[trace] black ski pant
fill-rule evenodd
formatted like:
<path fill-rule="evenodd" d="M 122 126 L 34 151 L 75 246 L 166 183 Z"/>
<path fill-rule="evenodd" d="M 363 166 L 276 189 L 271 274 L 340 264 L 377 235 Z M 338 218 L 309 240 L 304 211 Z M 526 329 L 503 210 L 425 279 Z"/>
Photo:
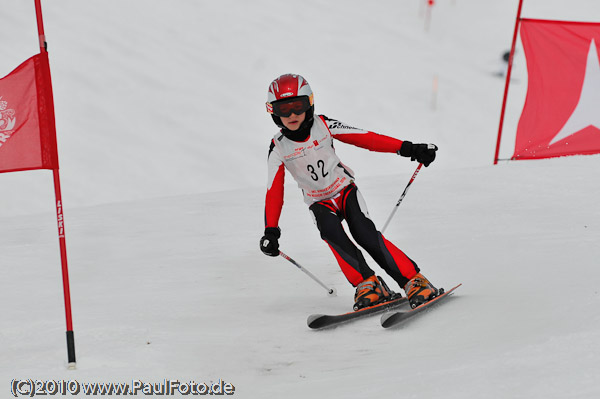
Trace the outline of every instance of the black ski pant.
<path fill-rule="evenodd" d="M 379 266 L 403 288 L 410 279 L 419 272 L 418 266 L 399 249 L 385 238 L 376 228 L 369 216 L 363 198 L 355 184 L 350 184 L 334 197 L 314 203 L 309 207 L 322 238 L 329 246 L 346 278 L 355 287 L 366 278 L 374 275 L 374 271 L 369 267 L 362 253 L 345 232 L 342 221 L 346 220 L 351 235 L 359 246 L 366 250 Z"/>

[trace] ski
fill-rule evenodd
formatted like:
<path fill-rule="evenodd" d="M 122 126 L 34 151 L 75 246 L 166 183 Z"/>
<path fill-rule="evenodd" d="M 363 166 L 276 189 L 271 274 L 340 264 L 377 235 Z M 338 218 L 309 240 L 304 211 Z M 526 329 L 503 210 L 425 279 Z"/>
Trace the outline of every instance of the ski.
<path fill-rule="evenodd" d="M 405 311 L 398 311 L 392 312 L 382 315 L 381 319 L 381 323 L 382 327 L 387 328 L 398 325 L 403 322 L 441 302 L 450 296 L 456 289 L 463 284 L 459 284 L 448 291 L 444 292 L 433 299 L 413 309 Z"/>
<path fill-rule="evenodd" d="M 314 314 L 309 316 L 307 320 L 308 327 L 312 329 L 320 329 L 337 326 L 341 324 L 385 311 L 392 308 L 396 308 L 408 302 L 407 299 L 396 294 L 397 297 L 389 301 L 355 311 L 342 314 L 334 315 Z"/>

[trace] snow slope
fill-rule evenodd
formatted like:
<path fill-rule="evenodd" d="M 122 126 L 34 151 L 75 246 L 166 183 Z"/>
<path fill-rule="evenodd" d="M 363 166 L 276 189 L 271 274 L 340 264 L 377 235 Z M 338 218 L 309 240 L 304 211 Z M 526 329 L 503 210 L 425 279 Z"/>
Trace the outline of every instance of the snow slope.
<path fill-rule="evenodd" d="M 101 0 L 56 0 L 43 5 L 54 87 L 60 155 L 65 201 L 73 207 L 152 197 L 262 186 L 267 143 L 273 132 L 273 124 L 265 111 L 266 90 L 271 79 L 285 72 L 303 73 L 313 87 L 318 112 L 361 127 L 416 141 L 434 141 L 445 150 L 438 163 L 450 167 L 490 165 L 493 154 L 504 81 L 489 76 L 498 70 L 501 55 L 510 44 L 516 4 L 497 5 L 474 1 L 441 2 L 434 10 L 430 32 L 425 32 L 419 2 L 378 1 L 367 6 L 361 1 L 328 2 L 306 1 L 303 7 L 292 1 L 261 0 L 250 2 L 223 0 L 216 2 L 183 0 L 164 2 Z M 1 77 L 38 50 L 33 1 L 6 0 L 0 32 L 2 51 Z M 47 179 L 36 172 L 3 177 L 3 184 L 11 194 L 3 197 L 2 215 L 47 210 L 36 197 Z M 395 173 L 398 169 L 396 158 L 383 157 L 375 164 L 364 166 L 359 172 L 369 176 Z M 340 149 L 348 164 L 353 164 L 364 155 L 361 150 Z M 433 82 L 437 77 L 439 88 L 434 112 Z"/>
<path fill-rule="evenodd" d="M 463 0 L 436 2 L 429 32 L 425 32 L 421 2 L 287 1 L 154 2 L 57 0 L 43 3 L 55 91 L 78 370 L 65 370 L 64 313 L 50 173 L 43 171 L 0 175 L 0 343 L 0 392 L 8 393 L 12 378 L 64 379 L 85 382 L 158 382 L 168 379 L 202 382 L 224 380 L 236 386 L 234 397 L 344 398 L 378 397 L 591 398 L 599 396 L 600 317 L 597 313 L 600 247 L 599 155 L 491 165 L 504 82 L 494 76 L 502 53 L 510 44 L 517 1 L 502 2 Z M 451 301 L 401 329 L 382 330 L 376 317 L 329 331 L 309 331 L 305 318 L 312 313 L 348 311 L 353 293 L 315 229 L 294 183 L 289 178 L 282 218 L 282 249 L 339 292 L 335 299 L 284 259 L 266 257 L 257 250 L 262 228 L 266 148 L 274 127 L 263 107 L 268 81 L 289 70 L 304 74 L 315 90 L 317 112 L 400 138 L 435 142 L 441 147 L 438 161 L 422 170 L 385 235 L 414 258 L 436 285 L 464 284 Z M 381 227 L 416 166 L 408 160 L 337 145 L 338 154 L 358 173 L 358 182 L 375 222 Z M 37 51 L 32 2 L 5 0 L 0 20 L 1 76 Z M 525 0 L 524 17 L 600 20 L 600 6 L 594 1 L 565 2 Z M 511 127 L 516 123 L 526 83 L 525 66 L 516 59 L 502 158 L 511 156 Z M 432 82 L 437 75 L 439 88 L 434 110 Z"/>

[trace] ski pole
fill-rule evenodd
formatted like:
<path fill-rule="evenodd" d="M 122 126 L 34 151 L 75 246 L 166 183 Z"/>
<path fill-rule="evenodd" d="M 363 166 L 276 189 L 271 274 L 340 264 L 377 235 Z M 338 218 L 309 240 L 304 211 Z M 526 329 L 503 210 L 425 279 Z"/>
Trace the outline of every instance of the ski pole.
<path fill-rule="evenodd" d="M 335 288 L 330 288 L 328 287 L 309 271 L 303 267 L 294 260 L 284 253 L 280 251 L 279 250 L 279 255 L 290 262 L 310 277 L 316 282 L 320 285 L 327 290 L 328 295 L 333 297 L 337 295 L 336 292 Z"/>
<path fill-rule="evenodd" d="M 383 233 L 389 224 L 406 194 L 410 186 L 413 182 L 418 174 L 420 170 L 423 165 L 424 164 L 420 163 L 416 169 L 407 185 L 404 190 L 387 220 L 382 230 L 380 231 Z"/>

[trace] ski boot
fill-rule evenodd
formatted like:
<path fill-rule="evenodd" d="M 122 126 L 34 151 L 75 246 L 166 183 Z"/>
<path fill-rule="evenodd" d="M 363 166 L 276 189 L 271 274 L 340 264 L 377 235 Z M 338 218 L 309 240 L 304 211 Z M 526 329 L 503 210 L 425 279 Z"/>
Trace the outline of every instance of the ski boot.
<path fill-rule="evenodd" d="M 439 290 L 432 285 L 421 273 L 418 273 L 406 284 L 404 288 L 411 307 L 413 309 L 425 303 L 434 298 L 439 294 Z"/>
<path fill-rule="evenodd" d="M 354 299 L 355 301 L 353 308 L 356 311 L 366 307 L 369 307 L 392 299 L 395 294 L 391 291 L 389 289 L 381 277 L 373 275 L 360 283 L 357 287 Z"/>

